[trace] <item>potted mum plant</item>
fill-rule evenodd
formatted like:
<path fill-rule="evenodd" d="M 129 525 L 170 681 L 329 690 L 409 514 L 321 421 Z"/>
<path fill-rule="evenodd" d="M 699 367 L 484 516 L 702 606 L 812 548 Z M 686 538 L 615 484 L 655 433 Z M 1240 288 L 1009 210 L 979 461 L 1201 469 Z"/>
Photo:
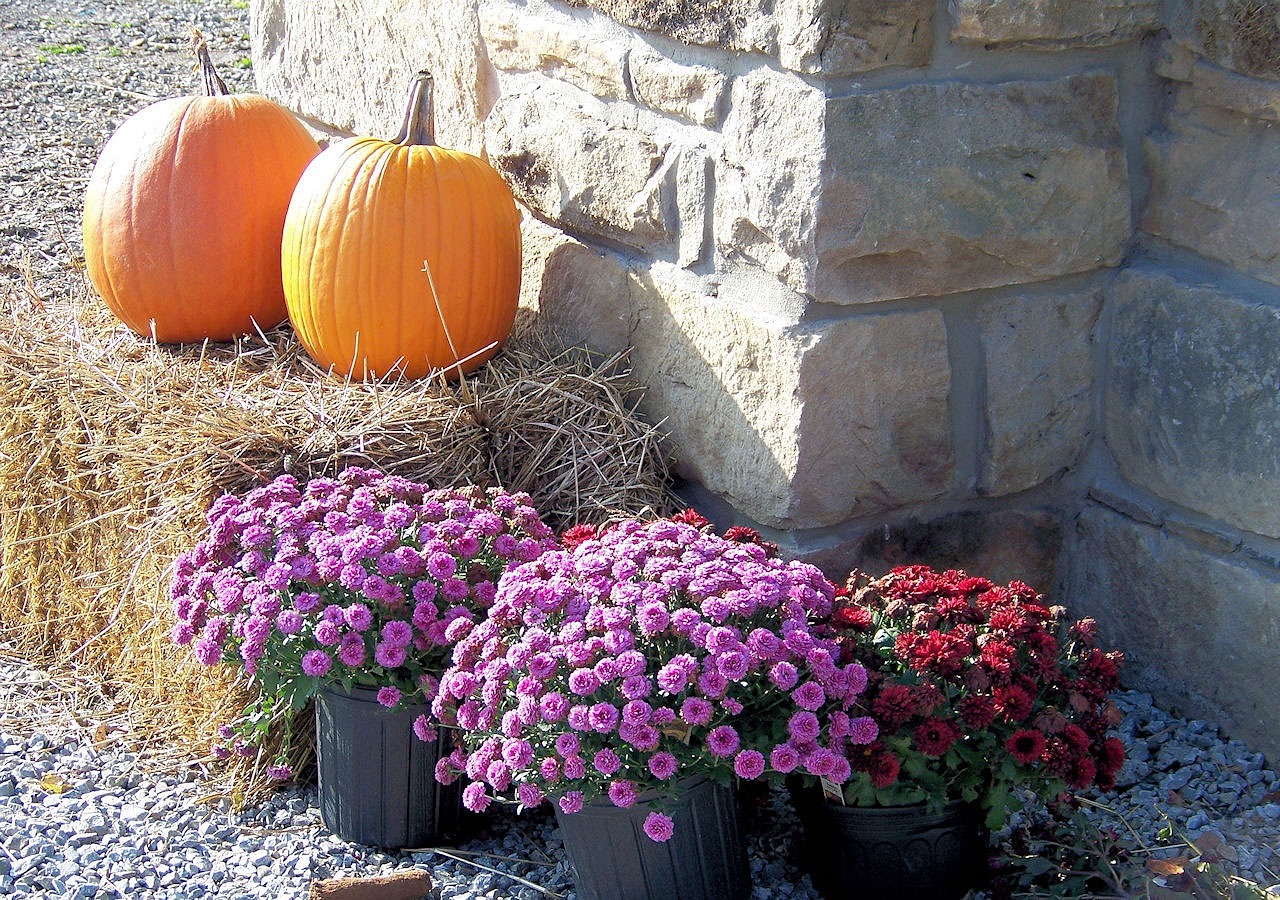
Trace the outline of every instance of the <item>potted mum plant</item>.
<path fill-rule="evenodd" d="M 257 689 L 257 697 L 238 722 L 225 726 L 217 754 L 252 753 L 274 720 L 285 726 L 286 744 L 270 772 L 287 778 L 288 719 L 315 698 L 319 807 L 326 826 L 348 840 L 385 847 L 419 846 L 433 839 L 457 817 L 457 792 L 439 791 L 433 776 L 439 752 L 429 706 L 453 646 L 494 601 L 498 577 L 511 565 L 533 560 L 557 543 L 524 494 L 474 488 L 438 490 L 398 477 L 352 466 L 335 478 L 315 478 L 303 485 L 287 474 L 242 496 L 224 495 L 211 506 L 207 536 L 176 560 L 171 590 L 175 619 L 172 640 L 190 647 L 200 664 L 238 666 Z"/>
<path fill-rule="evenodd" d="M 828 897 L 853 889 L 932 898 L 962 895 L 981 878 L 986 848 L 984 828 L 997 829 L 1020 804 L 1015 788 L 1030 789 L 1045 798 L 1094 785 L 1110 788 L 1125 758 L 1123 743 L 1107 733 L 1121 719 L 1109 696 L 1117 687 L 1121 653 L 1098 648 L 1096 622 L 1086 618 L 1064 628 L 1062 607 L 1049 607 L 1024 583 L 1001 586 L 958 570 L 939 572 L 925 566 L 900 567 L 877 579 L 855 570 L 837 599 L 830 621 L 844 664 L 861 663 L 868 671 L 868 686 L 855 707 L 877 723 L 877 740 L 848 749 L 851 778 L 838 790 L 798 795 L 797 808 L 811 838 L 815 881 Z M 873 845 L 875 866 L 863 866 Z"/>
<path fill-rule="evenodd" d="M 457 727 L 463 744 L 440 762 L 439 779 L 468 776 L 462 804 L 475 811 L 511 795 L 524 808 L 552 802 L 582 898 L 741 898 L 751 889 L 731 788 L 735 781 L 774 778 L 800 771 L 841 781 L 850 774 L 846 745 L 875 738 L 873 723 L 848 713 L 867 680 L 859 662 L 839 663 L 836 643 L 815 633 L 811 623 L 830 614 L 834 588 L 815 567 L 769 557 L 763 546 L 708 534 L 686 515 L 681 520 L 625 521 L 596 536 L 590 528 L 565 534 L 572 549 L 550 552 L 503 575 L 489 616 L 460 639 L 433 706 L 438 718 Z"/>

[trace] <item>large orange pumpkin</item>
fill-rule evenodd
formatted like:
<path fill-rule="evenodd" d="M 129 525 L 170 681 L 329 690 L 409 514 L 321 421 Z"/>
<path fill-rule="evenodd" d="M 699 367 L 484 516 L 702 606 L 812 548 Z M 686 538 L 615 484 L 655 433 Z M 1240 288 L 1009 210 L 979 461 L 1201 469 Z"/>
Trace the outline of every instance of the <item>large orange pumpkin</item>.
<path fill-rule="evenodd" d="M 223 340 L 278 324 L 287 316 L 281 280 L 279 249 L 285 214 L 298 177 L 321 148 L 302 124 L 287 110 L 259 94 L 230 95 L 213 67 L 203 40 L 197 33 L 195 41 L 206 94 L 158 101 L 127 119 L 105 145 L 87 186 L 83 217 L 85 259 L 90 280 L 113 313 L 134 331 L 162 342 Z"/>
<path fill-rule="evenodd" d="M 510 190 L 496 170 L 474 155 L 433 145 L 430 75 L 421 72 L 414 81 L 402 132 L 393 142 L 358 136 L 332 145 L 312 161 L 298 183 L 285 221 L 282 270 L 289 317 L 302 344 L 320 365 L 359 380 L 399 375 L 413 379 L 441 370 L 450 378 L 472 371 L 494 355 L 511 330 L 517 308 L 521 271 L 519 216 Z"/>

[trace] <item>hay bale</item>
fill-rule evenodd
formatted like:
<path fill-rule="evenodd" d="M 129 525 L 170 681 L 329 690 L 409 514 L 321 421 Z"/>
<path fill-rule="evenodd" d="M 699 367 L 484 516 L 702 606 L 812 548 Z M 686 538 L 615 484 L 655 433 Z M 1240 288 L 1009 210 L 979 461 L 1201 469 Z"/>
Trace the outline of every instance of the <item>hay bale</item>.
<path fill-rule="evenodd" d="M 0 640 L 45 668 L 72 667 L 100 678 L 129 715 L 135 744 L 161 755 L 208 747 L 213 729 L 241 709 L 248 697 L 229 673 L 206 670 L 169 642 L 168 569 L 174 558 L 202 536 L 207 508 L 223 492 L 243 492 L 288 470 L 301 478 L 335 474 L 350 463 L 369 466 L 441 487 L 470 484 L 527 491 L 552 527 L 672 511 L 659 432 L 637 416 L 621 358 L 599 361 L 578 348 L 552 353 L 533 328 L 524 328 L 495 360 L 456 386 L 437 380 L 369 384 L 344 382 L 317 369 L 287 327 L 231 344 L 168 347 L 138 339 L 85 294 L 53 303 L 10 290 L 0 297 Z"/>

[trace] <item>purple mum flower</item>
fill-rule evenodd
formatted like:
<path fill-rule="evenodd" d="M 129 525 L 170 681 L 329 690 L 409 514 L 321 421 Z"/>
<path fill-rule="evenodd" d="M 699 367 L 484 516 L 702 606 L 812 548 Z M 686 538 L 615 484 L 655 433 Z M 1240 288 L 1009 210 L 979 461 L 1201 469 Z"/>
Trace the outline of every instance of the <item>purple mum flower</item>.
<path fill-rule="evenodd" d="M 407 647 L 413 638 L 411 624 L 402 620 L 393 620 L 385 624 L 380 632 L 384 642 L 394 646 Z"/>
<path fill-rule="evenodd" d="M 764 756 L 760 752 L 749 748 L 738 753 L 734 761 L 734 771 L 741 778 L 748 780 L 753 780 L 760 777 L 764 773 L 766 762 Z"/>
<path fill-rule="evenodd" d="M 794 748 L 786 744 L 774 746 L 770 756 L 770 765 L 775 771 L 785 774 L 794 770 L 800 761 L 800 755 Z"/>
<path fill-rule="evenodd" d="M 636 786 L 631 782 L 626 780 L 618 780 L 611 783 L 608 790 L 609 797 L 614 806 L 621 808 L 629 808 L 635 804 L 637 796 Z"/>
<path fill-rule="evenodd" d="M 341 635 L 339 627 L 331 621 L 323 620 L 317 624 L 313 630 L 313 634 L 317 642 L 323 646 L 333 646 L 339 642 Z"/>
<path fill-rule="evenodd" d="M 733 727 L 728 725 L 722 725 L 713 729 L 708 733 L 706 741 L 708 748 L 712 754 L 718 757 L 728 757 L 738 750 L 740 743 L 739 735 Z"/>
<path fill-rule="evenodd" d="M 559 799 L 558 804 L 562 812 L 566 814 L 571 814 L 579 812 L 582 809 L 584 804 L 582 791 L 569 791 Z"/>
<path fill-rule="evenodd" d="M 668 816 L 662 813 L 655 811 L 648 814 L 643 824 L 643 829 L 648 837 L 655 842 L 661 843 L 667 841 L 672 837 L 674 830 L 673 820 Z"/>
<path fill-rule="evenodd" d="M 373 617 L 369 607 L 361 603 L 353 603 L 343 611 L 343 617 L 348 625 L 355 630 L 363 632 L 371 626 Z"/>
<path fill-rule="evenodd" d="M 382 667 L 392 669 L 403 665 L 407 657 L 405 646 L 390 645 L 385 642 L 379 642 L 375 649 L 375 661 Z"/>
<path fill-rule="evenodd" d="M 618 771 L 621 766 L 621 761 L 615 752 L 608 748 L 603 748 L 594 754 L 592 761 L 592 765 L 597 771 L 606 776 L 611 775 Z"/>
<path fill-rule="evenodd" d="M 332 663 L 330 656 L 323 651 L 318 649 L 309 651 L 302 657 L 301 666 L 303 673 L 312 677 L 319 677 L 324 675 L 330 670 Z"/>
<path fill-rule="evenodd" d="M 681 704 L 680 716 L 684 721 L 691 725 L 699 726 L 708 724 L 714 712 L 714 706 L 704 698 L 696 697 L 689 697 Z"/>
<path fill-rule="evenodd" d="M 415 735 L 418 739 L 428 743 L 434 742 L 438 736 L 437 730 L 433 727 L 425 714 L 421 714 L 414 720 L 413 729 Z"/>
<path fill-rule="evenodd" d="M 648 761 L 648 767 L 651 773 L 657 778 L 665 780 L 671 778 L 678 769 L 678 762 L 673 754 L 666 751 L 662 751 L 652 755 Z"/>
<path fill-rule="evenodd" d="M 808 681 L 801 685 L 791 692 L 791 699 L 802 709 L 812 711 L 819 709 L 826 700 L 826 695 L 821 685 L 814 681 Z"/>
<path fill-rule="evenodd" d="M 852 718 L 849 723 L 848 738 L 850 743 L 858 745 L 870 744 L 875 741 L 878 736 L 878 725 L 874 718 L 868 716 Z"/>
<path fill-rule="evenodd" d="M 620 717 L 620 713 L 617 707 L 608 703 L 599 703 L 592 706 L 589 713 L 591 726 L 596 732 L 607 733 L 616 729 Z"/>
<path fill-rule="evenodd" d="M 490 804 L 490 799 L 486 792 L 483 783 L 473 782 L 463 789 L 462 802 L 465 808 L 474 812 L 484 812 Z"/>
<path fill-rule="evenodd" d="M 366 654 L 364 641 L 360 635 L 352 633 L 347 633 L 339 644 L 338 655 L 339 660 L 344 665 L 351 667 L 359 666 L 364 662 Z"/>

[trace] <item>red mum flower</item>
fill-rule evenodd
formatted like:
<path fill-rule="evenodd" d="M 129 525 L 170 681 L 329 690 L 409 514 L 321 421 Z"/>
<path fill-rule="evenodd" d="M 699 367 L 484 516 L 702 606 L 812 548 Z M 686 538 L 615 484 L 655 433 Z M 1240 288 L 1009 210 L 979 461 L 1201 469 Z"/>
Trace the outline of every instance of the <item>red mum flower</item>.
<path fill-rule="evenodd" d="M 833 623 L 838 627 L 847 628 L 857 631 L 867 631 L 873 626 L 872 614 L 864 608 L 857 606 L 843 606 L 835 611 L 832 616 Z"/>
<path fill-rule="evenodd" d="M 1024 765 L 1030 765 L 1040 758 L 1046 747 L 1046 739 L 1044 734 L 1034 729 L 1022 729 L 1017 731 L 1006 740 L 1005 747 L 1017 762 Z"/>
<path fill-rule="evenodd" d="M 567 529 L 561 536 L 560 541 L 563 548 L 567 550 L 572 550 L 580 544 L 593 539 L 597 536 L 597 530 L 595 526 L 588 524 L 577 524 Z"/>
<path fill-rule="evenodd" d="M 951 621 L 961 621 L 966 618 L 970 610 L 970 605 L 964 597 L 943 597 L 934 606 L 934 610 L 939 617 Z"/>
<path fill-rule="evenodd" d="M 693 528 L 701 529 L 711 524 L 709 519 L 702 515 L 692 508 L 687 508 L 669 517 L 671 521 L 692 526 Z"/>
<path fill-rule="evenodd" d="M 995 586 L 990 580 L 982 577 L 963 577 L 965 573 L 958 573 L 961 577 L 956 584 L 956 589 L 966 594 L 980 593 L 989 590 Z"/>
<path fill-rule="evenodd" d="M 930 713 L 943 703 L 944 698 L 939 688 L 931 682 L 927 682 L 912 687 L 912 698 L 915 714 L 924 716 Z"/>
<path fill-rule="evenodd" d="M 959 636 L 934 630 L 928 633 L 911 648 L 911 667 L 921 672 L 934 672 L 944 676 L 957 674 L 961 671 L 966 653 L 971 649 L 969 643 Z"/>
<path fill-rule="evenodd" d="M 1023 721 L 1030 714 L 1033 704 L 1033 698 L 1026 690 L 1017 685 L 1005 685 L 996 687 L 993 692 L 997 710 L 1006 721 L 1013 722 Z"/>
<path fill-rule="evenodd" d="M 1117 689 L 1119 682 L 1119 666 L 1123 659 L 1122 655 L 1115 651 L 1108 653 L 1094 647 L 1082 661 L 1081 671 L 1084 676 L 1098 685 L 1105 693 Z"/>
<path fill-rule="evenodd" d="M 917 749 L 925 755 L 936 757 L 944 755 L 961 733 L 959 726 L 953 721 L 949 719 L 928 718 L 913 730 L 913 741 Z"/>
<path fill-rule="evenodd" d="M 907 685 L 889 684 L 882 688 L 872 702 L 872 712 L 884 731 L 892 732 L 902 727 L 915 713 L 915 701 L 911 690 Z"/>
<path fill-rule="evenodd" d="M 1012 674 L 1017 663 L 1018 652 L 1016 647 L 1004 640 L 989 640 L 982 647 L 979 653 L 979 664 L 994 676 L 1007 676 Z"/>
<path fill-rule="evenodd" d="M 987 728 L 992 722 L 996 715 L 996 707 L 993 698 L 987 695 L 972 694 L 960 700 L 957 706 L 957 711 L 964 725 L 972 731 L 976 731 Z"/>
<path fill-rule="evenodd" d="M 757 544 L 765 550 L 767 556 L 773 556 L 777 554 L 778 548 L 776 544 L 765 541 L 758 531 L 748 527 L 735 525 L 727 529 L 723 535 L 726 540 L 741 543 L 750 543 Z"/>
<path fill-rule="evenodd" d="M 1098 622 L 1091 617 L 1086 617 L 1074 623 L 1069 630 L 1069 634 L 1086 647 L 1095 647 L 1098 635 Z"/>
<path fill-rule="evenodd" d="M 1100 774 L 1113 777 L 1123 766 L 1126 754 L 1123 742 L 1118 737 L 1108 737 L 1102 744 L 1098 760 L 1098 766 Z"/>
<path fill-rule="evenodd" d="M 1087 733 L 1080 727 L 1073 723 L 1065 726 L 1062 732 L 1063 738 L 1074 751 L 1081 753 L 1087 750 L 1090 745 L 1090 739 Z"/>
<path fill-rule="evenodd" d="M 879 789 L 887 788 L 897 781 L 901 765 L 896 755 L 886 749 L 882 749 L 872 755 L 871 763 L 867 773 L 873 786 Z"/>
<path fill-rule="evenodd" d="M 1073 759 L 1066 776 L 1066 780 L 1069 787 L 1078 790 L 1089 787 L 1094 781 L 1097 773 L 1097 767 L 1095 761 L 1090 756 L 1082 755 Z"/>
<path fill-rule="evenodd" d="M 1003 631 L 1015 636 L 1025 631 L 1030 623 L 1026 616 L 1015 606 L 1006 606 L 992 610 L 988 618 L 988 625 L 992 631 Z"/>

